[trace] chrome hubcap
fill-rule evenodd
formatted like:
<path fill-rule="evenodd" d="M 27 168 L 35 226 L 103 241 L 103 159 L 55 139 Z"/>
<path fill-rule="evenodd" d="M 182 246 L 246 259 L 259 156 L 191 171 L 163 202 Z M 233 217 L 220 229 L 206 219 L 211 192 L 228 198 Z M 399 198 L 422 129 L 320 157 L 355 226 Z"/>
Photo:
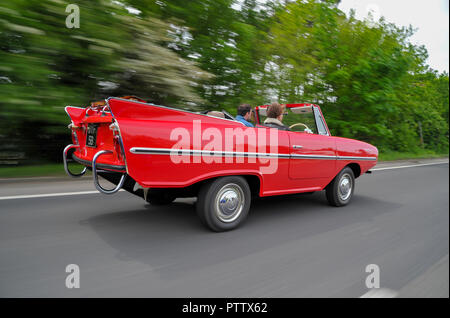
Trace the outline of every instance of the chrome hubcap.
<path fill-rule="evenodd" d="M 215 203 L 216 209 L 216 217 L 223 222 L 227 223 L 232 222 L 238 218 L 242 211 L 245 202 L 243 190 L 236 184 L 227 184 L 220 189 L 216 197 Z"/>
<path fill-rule="evenodd" d="M 339 182 L 338 190 L 338 194 L 341 200 L 344 201 L 348 200 L 351 195 L 353 186 L 353 183 L 351 178 L 349 174 L 344 174 L 341 178 Z"/>

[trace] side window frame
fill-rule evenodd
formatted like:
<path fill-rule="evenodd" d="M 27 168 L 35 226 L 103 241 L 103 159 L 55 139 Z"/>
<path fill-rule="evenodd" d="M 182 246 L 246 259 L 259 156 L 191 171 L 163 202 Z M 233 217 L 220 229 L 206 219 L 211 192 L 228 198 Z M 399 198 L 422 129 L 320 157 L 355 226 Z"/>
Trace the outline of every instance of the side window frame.
<path fill-rule="evenodd" d="M 329 136 L 329 134 L 324 121 L 318 108 L 314 106 L 313 109 L 316 125 L 317 131 L 319 135 L 322 135 Z"/>

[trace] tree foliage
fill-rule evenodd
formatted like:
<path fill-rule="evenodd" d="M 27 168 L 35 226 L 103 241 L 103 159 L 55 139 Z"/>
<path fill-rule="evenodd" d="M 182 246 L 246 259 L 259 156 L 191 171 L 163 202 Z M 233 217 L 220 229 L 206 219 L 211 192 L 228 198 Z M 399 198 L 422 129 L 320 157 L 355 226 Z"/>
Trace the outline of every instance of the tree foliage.
<path fill-rule="evenodd" d="M 263 104 L 276 100 L 283 102 L 312 102 L 321 105 L 332 134 L 369 141 L 384 151 L 417 152 L 424 149 L 441 153 L 448 152 L 448 73 L 440 74 L 426 65 L 427 52 L 425 47 L 411 44 L 409 40 L 414 31 L 411 27 L 399 27 L 384 20 L 357 20 L 353 14 L 345 15 L 338 7 L 339 1 L 329 0 L 282 1 L 232 0 L 80 0 L 80 28 L 69 29 L 65 25 L 67 15 L 66 6 L 72 1 L 58 0 L 17 0 L 1 2 L 0 10 L 0 152 L 14 144 L 25 147 L 28 156 L 42 156 L 42 145 L 48 148 L 55 143 L 58 152 L 63 144 L 58 136 L 67 136 L 63 129 L 67 120 L 63 107 L 67 105 L 88 105 L 90 101 L 117 95 L 137 95 L 156 103 L 178 107 L 224 109 L 234 113 L 239 103 Z M 54 152 L 49 150 L 50 159 L 55 160 Z"/>

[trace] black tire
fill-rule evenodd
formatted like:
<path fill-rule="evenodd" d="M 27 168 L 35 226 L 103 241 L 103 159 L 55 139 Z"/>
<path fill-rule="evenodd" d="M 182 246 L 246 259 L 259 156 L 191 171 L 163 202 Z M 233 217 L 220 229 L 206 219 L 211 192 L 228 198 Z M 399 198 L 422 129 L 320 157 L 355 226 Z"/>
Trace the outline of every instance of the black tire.
<path fill-rule="evenodd" d="M 347 167 L 343 168 L 339 173 L 326 188 L 326 196 L 328 201 L 330 205 L 338 207 L 347 205 L 350 202 L 354 192 L 355 186 L 355 179 L 354 174 L 351 168 Z"/>
<path fill-rule="evenodd" d="M 250 188 L 247 182 L 243 177 L 235 176 L 222 177 L 203 184 L 199 191 L 196 206 L 197 213 L 203 224 L 211 230 L 217 232 L 232 230 L 239 226 L 246 218 L 248 214 L 251 202 L 251 193 Z"/>
<path fill-rule="evenodd" d="M 158 206 L 162 205 L 166 205 L 172 203 L 176 198 L 174 195 L 167 191 L 159 190 L 149 190 L 147 194 L 146 200 L 149 204 Z"/>

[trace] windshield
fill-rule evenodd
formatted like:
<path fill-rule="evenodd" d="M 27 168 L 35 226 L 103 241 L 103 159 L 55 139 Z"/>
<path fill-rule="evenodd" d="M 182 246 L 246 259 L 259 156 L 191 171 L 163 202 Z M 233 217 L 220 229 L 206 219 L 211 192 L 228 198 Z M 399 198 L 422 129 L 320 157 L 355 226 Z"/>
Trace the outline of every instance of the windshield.
<path fill-rule="evenodd" d="M 283 119 L 283 124 L 291 128 L 292 126 L 291 131 L 303 132 L 307 129 L 311 130 L 306 132 L 317 134 L 318 133 L 313 110 L 313 106 L 302 106 L 298 107 L 286 108 Z M 260 123 L 263 124 L 265 119 L 267 118 L 267 108 L 259 108 L 258 114 L 260 119 Z"/>

